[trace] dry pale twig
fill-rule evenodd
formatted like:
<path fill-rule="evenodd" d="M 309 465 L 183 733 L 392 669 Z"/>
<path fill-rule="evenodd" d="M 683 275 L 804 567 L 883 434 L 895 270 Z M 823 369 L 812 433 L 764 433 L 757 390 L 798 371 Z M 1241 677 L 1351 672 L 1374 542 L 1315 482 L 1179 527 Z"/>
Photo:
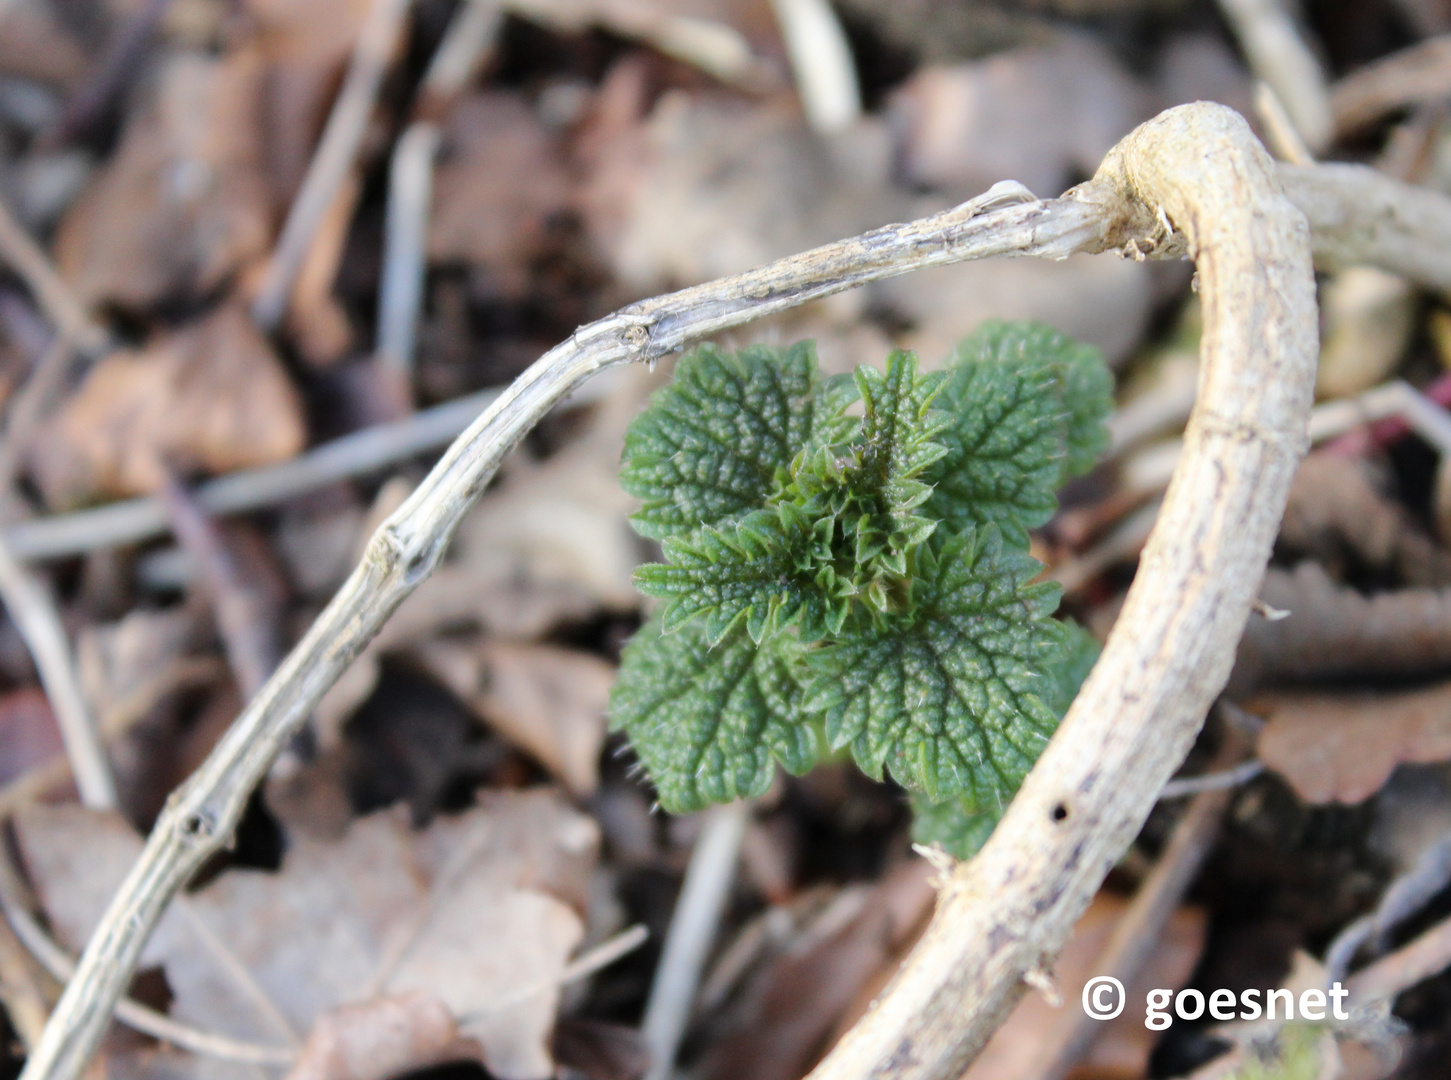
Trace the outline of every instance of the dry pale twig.
<path fill-rule="evenodd" d="M 1416 103 L 1439 101 L 1451 94 L 1451 35 L 1441 35 L 1423 41 L 1359 68 L 1335 83 L 1330 90 L 1330 104 L 1337 130 L 1341 135 L 1350 134 L 1369 126 L 1394 111 Z"/>
<path fill-rule="evenodd" d="M 1330 143 L 1334 130 L 1326 78 L 1318 60 L 1302 38 L 1292 18 L 1281 0 L 1220 0 L 1219 4 L 1241 45 L 1250 68 L 1275 94 L 1299 135 L 1312 153 L 1319 153 Z"/>
<path fill-rule="evenodd" d="M 0 595 L 10 616 L 27 645 L 56 718 L 82 803 L 93 809 L 112 809 L 118 804 L 115 786 L 91 710 L 80 686 L 65 630 L 46 587 L 14 557 L 0 540 Z"/>
<path fill-rule="evenodd" d="M 1188 777 L 1177 778 L 1168 782 L 1159 793 L 1159 801 L 1199 795 L 1205 793 L 1228 790 L 1245 783 L 1263 773 L 1265 766 L 1259 760 L 1251 760 L 1231 768 Z"/>
<path fill-rule="evenodd" d="M 1093 972 L 1113 976 L 1126 986 L 1132 984 L 1156 949 L 1166 926 L 1214 843 L 1231 796 L 1228 790 L 1220 789 L 1200 792 L 1175 826 L 1164 851 L 1135 894 L 1094 963 Z M 1073 1011 L 1050 1034 L 1031 1075 L 1034 1080 L 1060 1080 L 1091 1048 L 1103 1024 L 1081 1011 Z M 1233 760 L 1233 751 L 1218 756 L 1223 761 Z"/>
<path fill-rule="evenodd" d="M 119 1021 L 134 1030 L 195 1053 L 223 1059 L 262 1065 L 289 1065 L 296 1055 L 292 1049 L 269 1047 L 199 1030 L 124 997 L 116 1003 L 115 1014 Z M 57 980 L 62 982 L 74 976 L 76 966 L 60 945 L 54 942 L 26 908 L 20 897 L 21 888 L 8 858 L 0 850 L 0 912 L 31 955 Z"/>
<path fill-rule="evenodd" d="M 1360 949 L 1374 939 L 1382 939 L 1395 927 L 1417 913 L 1451 882 L 1451 836 L 1445 836 L 1428 848 L 1411 868 L 1390 883 L 1373 911 L 1353 921 L 1336 936 L 1325 952 L 1326 984 L 1344 978 Z"/>
<path fill-rule="evenodd" d="M 741 846 L 753 805 L 748 801 L 740 801 L 713 808 L 706 814 L 664 942 L 663 951 L 650 992 L 641 1029 L 642 1041 L 652 1060 L 645 1080 L 664 1080 L 672 1073 L 679 1046 L 692 1012 L 705 961 L 719 930 L 720 920 L 734 880 Z"/>
<path fill-rule="evenodd" d="M 101 720 L 101 735 L 106 742 L 115 740 L 148 715 L 153 707 L 168 695 L 190 686 L 201 686 L 215 681 L 222 673 L 221 663 L 210 657 L 177 659 L 146 680 L 113 707 Z M 18 809 L 72 778 L 73 772 L 69 758 L 59 755 L 36 766 L 0 787 L 0 821 L 7 819 Z"/>
<path fill-rule="evenodd" d="M 339 438 L 278 465 L 238 471 L 200 484 L 192 493 L 201 511 L 214 515 L 243 513 L 272 505 L 338 481 L 376 471 L 452 442 L 501 394 L 491 388 L 389 423 L 377 425 Z M 142 542 L 169 533 L 170 523 L 163 500 L 156 496 L 121 501 L 97 508 L 16 523 L 0 534 L 17 558 L 35 561 L 69 557 L 93 550 Z M 589 400 L 587 390 L 578 400 Z"/>
<path fill-rule="evenodd" d="M 827 0 L 771 0 L 790 61 L 806 119 L 815 131 L 827 135 L 846 129 L 861 116 L 862 104 L 855 63 L 846 35 L 836 14 Z"/>
<path fill-rule="evenodd" d="M 1312 167 L 1281 165 L 1279 174 L 1287 195 L 1309 220 L 1317 265 L 1329 270 L 1359 264 L 1372 265 L 1433 288 L 1451 289 L 1451 201 L 1431 190 L 1397 181 L 1368 166 L 1344 164 L 1320 164 Z"/>
<path fill-rule="evenodd" d="M 499 5 L 492 0 L 468 0 L 457 13 L 432 60 L 421 86 L 417 117 L 398 140 L 391 161 L 379 303 L 377 353 L 381 369 L 391 374 L 400 391 L 407 391 L 414 360 L 416 325 L 422 301 L 425 272 L 425 250 L 432 196 L 434 162 L 442 137 L 440 118 L 480 68 L 502 18 Z"/>
<path fill-rule="evenodd" d="M 108 339 L 105 331 L 93 322 L 85 307 L 59 275 L 42 250 L 13 216 L 7 206 L 0 201 L 0 260 L 6 264 L 25 282 L 37 304 L 63 336 L 88 353 L 98 354 L 106 348 Z"/>
<path fill-rule="evenodd" d="M 243 697 L 250 697 L 260 690 L 282 654 L 276 611 L 270 611 L 260 588 L 246 580 L 237 559 L 212 518 L 198 506 L 195 498 L 169 469 L 164 469 L 163 499 L 168 508 L 174 531 L 184 551 L 190 556 L 213 608 L 224 651 Z"/>
<path fill-rule="evenodd" d="M 276 247 L 268 263 L 252 308 L 254 320 L 267 331 L 277 328 L 284 314 L 297 276 L 310 249 L 316 231 L 353 166 L 386 69 L 396 51 L 410 0 L 375 0 L 354 49 L 349 69 L 301 188 L 291 208 Z"/>
<path fill-rule="evenodd" d="M 1351 976 L 1346 986 L 1350 992 L 1349 1002 L 1354 1006 L 1361 1007 L 1393 999 L 1405 990 L 1451 966 L 1451 917 L 1438 923 L 1405 945 Z"/>
<path fill-rule="evenodd" d="M 647 361 L 757 317 L 907 270 L 996 254 L 1061 255 L 1118 248 L 1140 256 L 1197 254 L 1205 313 L 1201 391 L 1179 472 L 1119 624 L 1063 725 L 980 857 L 955 875 L 932 926 L 884 1000 L 823 1064 L 818 1076 L 955 1076 L 1021 990 L 1020 973 L 1039 967 L 1057 948 L 1191 743 L 1210 701 L 1222 686 L 1271 544 L 1304 436 L 1314 372 L 1315 315 L 1308 232 L 1302 215 L 1282 196 L 1272 163 L 1240 117 L 1223 107 L 1202 103 L 1170 111 L 1128 136 L 1092 181 L 1059 200 L 1039 202 L 1018 185 L 999 185 L 981 199 L 939 215 L 816 249 L 732 278 L 636 304 L 584 328 L 532 366 L 463 436 L 370 542 L 362 564 L 195 775 L 174 795 L 95 935 L 26 1067 L 25 1080 L 75 1080 L 94 1049 L 113 1006 L 169 899 L 230 835 L 256 782 L 321 696 L 397 606 L 437 565 L 455 528 L 507 453 L 542 415 L 592 373 L 633 360 Z"/>

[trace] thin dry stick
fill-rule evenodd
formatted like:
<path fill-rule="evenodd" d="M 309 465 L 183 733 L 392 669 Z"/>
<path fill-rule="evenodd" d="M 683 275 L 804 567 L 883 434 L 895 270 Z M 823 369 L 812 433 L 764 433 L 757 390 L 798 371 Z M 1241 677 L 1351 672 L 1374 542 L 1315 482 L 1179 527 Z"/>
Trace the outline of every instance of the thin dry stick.
<path fill-rule="evenodd" d="M 115 1012 L 116 1019 L 134 1030 L 194 1053 L 222 1059 L 261 1065 L 288 1065 L 295 1056 L 294 1050 L 264 1046 L 198 1030 L 127 998 L 117 1001 Z M 31 955 L 59 982 L 73 977 L 76 966 L 60 945 L 54 942 L 26 908 L 20 897 L 21 889 L 8 859 L 0 851 L 0 912 Z"/>
<path fill-rule="evenodd" d="M 1352 1006 L 1361 1007 L 1392 1000 L 1405 990 L 1451 966 L 1451 917 L 1438 923 L 1405 945 L 1351 976 L 1347 983 Z"/>
<path fill-rule="evenodd" d="M 791 64 L 804 112 L 811 127 L 821 134 L 829 135 L 847 128 L 861 116 L 862 104 L 855 63 L 847 37 L 836 14 L 828 0 L 771 0 Z"/>
<path fill-rule="evenodd" d="M 313 236 L 354 163 L 384 75 L 397 47 L 410 0 L 375 0 L 353 51 L 346 77 L 301 188 L 291 208 L 275 250 L 268 263 L 252 311 L 255 321 L 266 330 L 276 329 L 285 313 L 295 280 L 312 245 Z"/>
<path fill-rule="evenodd" d="M 414 360 L 417 319 L 421 308 L 425 275 L 425 251 L 431 205 L 435 157 L 443 136 L 439 119 L 478 72 L 501 21 L 502 13 L 495 0 L 468 0 L 455 16 L 428 69 L 420 89 L 417 117 L 398 140 L 391 160 L 382 275 L 380 280 L 377 353 L 381 368 L 392 375 L 400 390 L 407 391 Z"/>
<path fill-rule="evenodd" d="M 676 1055 L 692 1012 L 706 958 L 719 932 L 719 923 L 734 881 L 742 843 L 752 810 L 751 801 L 739 801 L 713 808 L 706 813 L 669 926 L 642 1021 L 641 1040 L 652 1060 L 645 1080 L 665 1080 L 674 1069 Z"/>
<path fill-rule="evenodd" d="M 260 690 L 280 659 L 281 649 L 275 610 L 270 612 L 258 586 L 246 580 L 236 559 L 213 519 L 197 505 L 196 499 L 169 470 L 164 470 L 163 499 L 170 513 L 173 528 L 183 550 L 190 555 L 212 605 L 225 654 L 244 698 L 249 698 Z"/>
<path fill-rule="evenodd" d="M 1451 200 L 1433 191 L 1395 180 L 1366 165 L 1321 164 L 1313 166 L 1280 165 L 1280 178 L 1287 196 L 1309 219 L 1317 266 L 1332 270 L 1359 264 L 1372 265 L 1433 288 L 1451 289 Z"/>
<path fill-rule="evenodd" d="M 14 558 L 4 543 L 0 540 L 0 595 L 10 616 L 33 657 L 42 684 L 54 712 L 66 751 L 71 762 L 81 803 L 93 809 L 113 809 L 117 804 L 116 788 L 91 710 L 80 686 L 65 629 L 45 586 Z"/>
<path fill-rule="evenodd" d="M 101 722 L 101 736 L 108 742 L 118 738 L 146 716 L 157 703 L 169 694 L 185 687 L 210 683 L 220 676 L 223 670 L 219 662 L 211 658 L 188 658 L 173 662 L 131 693 L 106 715 Z M 41 763 L 0 787 L 0 821 L 7 819 L 22 806 L 34 801 L 74 776 L 70 760 L 62 754 Z"/>
<path fill-rule="evenodd" d="M 1302 38 L 1293 19 L 1280 0 L 1219 0 L 1219 5 L 1239 40 L 1250 69 L 1272 89 L 1302 139 L 1313 153 L 1319 153 L 1330 143 L 1334 130 L 1326 78 L 1318 60 Z"/>
<path fill-rule="evenodd" d="M 1351 134 L 1374 123 L 1394 111 L 1416 103 L 1441 101 L 1451 95 L 1451 35 L 1441 35 L 1421 42 L 1361 67 L 1335 83 L 1330 90 L 1330 103 L 1337 131 L 1341 134 Z"/>
<path fill-rule="evenodd" d="M 527 985 L 504 998 L 484 1008 L 460 1015 L 457 1019 L 461 1026 L 470 1022 L 514 1007 L 546 992 L 564 987 L 585 978 L 610 965 L 639 948 L 649 937 L 648 929 L 641 923 L 630 927 L 583 954 L 568 964 L 556 978 L 538 981 L 532 985 Z"/>
<path fill-rule="evenodd" d="M 1165 784 L 1159 795 L 1159 801 L 1230 789 L 1241 785 L 1262 774 L 1265 768 L 1261 761 L 1251 760 L 1232 768 L 1198 775 L 1174 779 Z"/>
<path fill-rule="evenodd" d="M 1240 116 L 1203 103 L 1171 110 L 1140 128 L 1110 153 L 1095 179 L 1069 195 L 1099 206 L 1114 224 L 1105 242 L 1154 255 L 1188 250 L 1196 256 L 1204 314 L 1199 398 L 1190 422 L 1187 444 L 1136 578 L 1105 649 L 1062 724 L 979 856 L 953 872 L 932 923 L 882 998 L 812 1074 L 813 1080 L 871 1077 L 923 1080 L 958 1076 L 1024 990 L 1024 973 L 1046 969 L 1119 854 L 1138 832 L 1161 788 L 1190 748 L 1210 703 L 1225 683 L 1303 450 L 1315 375 L 1316 319 L 1308 229 L 1303 217 L 1283 195 L 1273 165 Z"/>
<path fill-rule="evenodd" d="M 263 508 L 348 478 L 371 473 L 451 442 L 499 397 L 500 390 L 484 390 L 390 423 L 377 425 L 339 438 L 277 465 L 238 471 L 200 484 L 192 493 L 200 509 L 212 515 L 236 514 Z M 0 534 L 17 558 L 36 561 L 70 557 L 98 549 L 137 543 L 168 534 L 171 525 L 164 502 L 159 496 L 120 501 L 97 508 L 15 523 Z M 576 400 L 589 400 L 587 391 Z"/>
<path fill-rule="evenodd" d="M 169 694 L 190 686 L 201 686 L 215 681 L 223 672 L 222 664 L 213 658 L 183 658 L 176 660 L 145 681 L 114 706 L 101 720 L 101 736 L 108 742 L 115 740 L 148 715 L 153 707 Z M 7 819 L 20 808 L 73 777 L 70 760 L 62 754 L 39 764 L 0 787 L 0 821 Z"/>
<path fill-rule="evenodd" d="M 1213 845 L 1231 796 L 1229 790 L 1211 790 L 1197 795 L 1175 827 L 1166 848 L 1118 922 L 1091 969 L 1097 974 L 1111 975 L 1126 986 L 1133 983 L 1156 948 L 1169 921 Z M 1035 1080 L 1060 1080 L 1084 1057 L 1103 1028 L 1102 1022 L 1077 1009 L 1053 1030 L 1030 1075 Z"/>
<path fill-rule="evenodd" d="M 108 337 L 105 331 L 92 321 L 86 309 L 56 271 L 42 250 L 13 216 L 6 205 L 0 201 L 0 261 L 8 265 L 27 285 L 35 301 L 62 335 L 87 353 L 98 354 L 106 349 Z"/>

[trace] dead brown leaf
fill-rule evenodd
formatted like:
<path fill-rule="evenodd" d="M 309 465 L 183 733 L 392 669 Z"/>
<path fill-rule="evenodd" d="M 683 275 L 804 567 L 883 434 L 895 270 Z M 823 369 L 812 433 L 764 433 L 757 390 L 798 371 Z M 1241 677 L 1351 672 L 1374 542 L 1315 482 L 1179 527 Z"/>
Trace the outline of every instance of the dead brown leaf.
<path fill-rule="evenodd" d="M 1042 321 L 1079 340 L 1098 346 L 1111 362 L 1122 360 L 1140 343 L 1154 307 L 1153 280 L 1157 270 L 1149 264 L 1076 255 L 1060 262 L 1032 259 L 975 262 L 930 269 L 881 283 L 875 288 L 883 304 L 913 326 L 900 343 L 918 352 L 926 366 L 941 366 L 955 345 L 989 318 Z"/>
<path fill-rule="evenodd" d="M 434 1064 L 477 1057 L 479 1049 L 464 1042 L 447 1007 L 436 998 L 422 991 L 336 1007 L 319 1015 L 298 1058 L 286 1080 L 382 1080 Z"/>
<path fill-rule="evenodd" d="M 747 982 L 722 1037 L 713 1041 L 698 1071 L 708 1080 L 733 1080 L 739 1076 L 760 1080 L 793 1080 L 805 1074 L 829 1044 L 832 1033 L 850 1021 L 854 1004 L 864 1009 L 883 972 L 889 974 L 921 929 L 935 899 L 930 867 L 920 859 L 901 864 L 875 886 L 844 889 L 804 931 L 795 943 Z"/>
<path fill-rule="evenodd" d="M 27 687 L 0 695 L 0 785 L 63 753 L 63 747 L 54 716 L 45 693 L 39 687 Z"/>
<path fill-rule="evenodd" d="M 1079 1011 L 1083 988 L 1089 979 L 1102 973 L 1094 966 L 1130 901 L 1101 891 L 1077 925 L 1054 965 L 1053 976 L 1064 1003 L 1061 1007 L 1050 1005 L 1039 991 L 1029 991 L 990 1040 L 963 1080 L 1015 1080 L 1034 1075 L 1040 1054 L 1058 1025 L 1073 1018 L 1069 1010 Z M 1147 991 L 1158 987 L 1181 988 L 1194 970 L 1205 943 L 1207 919 L 1200 909 L 1180 907 L 1170 920 L 1159 943 L 1137 978 L 1126 988 L 1126 1007 L 1118 1017 L 1104 1023 L 1092 1048 L 1072 1074 L 1103 1080 L 1136 1080 L 1145 1075 L 1149 1057 L 1159 1036 L 1144 1027 Z"/>
<path fill-rule="evenodd" d="M 580 201 L 586 224 L 598 250 L 626 288 L 643 294 L 723 276 L 903 217 L 910 208 L 908 198 L 890 184 L 890 154 L 886 130 L 874 121 L 866 121 L 829 143 L 813 134 L 795 108 L 778 104 L 763 106 L 724 96 L 668 92 L 643 123 L 631 111 L 639 96 L 640 74 L 622 65 L 602 90 L 595 127 L 582 142 L 587 177 Z"/>
<path fill-rule="evenodd" d="M 584 799 L 595 793 L 599 780 L 599 759 L 606 732 L 605 709 L 615 674 L 615 667 L 588 653 L 545 645 L 468 642 L 446 639 L 425 644 L 415 653 L 428 669 L 508 740 L 533 755 L 576 796 Z"/>
<path fill-rule="evenodd" d="M 289 204 L 306 171 L 344 67 L 370 6 L 369 0 L 310 0 L 306 4 L 290 0 L 246 0 L 245 6 L 260 28 L 258 43 L 266 59 L 266 150 L 274 195 L 279 205 Z"/>
<path fill-rule="evenodd" d="M 1294 479 L 1278 543 L 1280 548 L 1289 553 L 1312 557 L 1333 571 L 1345 569 L 1348 556 L 1371 570 L 1393 574 L 1404 584 L 1418 586 L 1451 586 L 1451 555 L 1417 525 L 1408 511 L 1378 490 L 1364 460 L 1317 452 L 1303 460 Z"/>
<path fill-rule="evenodd" d="M 61 27 L 50 5 L 44 0 L 14 0 L 0 9 L 0 73 L 24 78 L 61 82 L 76 78 L 86 67 L 87 57 L 76 41 Z"/>
<path fill-rule="evenodd" d="M 29 459 L 32 471 L 51 507 L 69 507 L 100 496 L 116 497 L 155 492 L 163 482 L 163 464 L 182 472 L 218 473 L 286 460 L 304 448 L 306 433 L 301 399 L 270 347 L 238 304 L 228 304 L 196 324 L 163 336 L 141 352 L 113 354 L 99 363 L 36 441 Z"/>
<path fill-rule="evenodd" d="M 551 1073 L 547 1042 L 557 1007 L 560 974 L 583 932 L 573 902 L 586 895 L 598 844 L 596 826 L 550 792 L 537 791 L 496 796 L 478 808 L 414 834 L 404 813 L 392 810 L 357 821 L 338 843 L 296 837 L 278 873 L 234 869 L 171 908 L 148 945 L 142 964 L 164 965 L 177 1019 L 242 1038 L 272 1042 L 309 1029 L 328 1009 L 412 991 L 426 992 L 444 1003 L 465 1035 L 479 1040 L 489 1070 L 507 1080 L 526 1080 Z M 72 806 L 27 808 L 16 820 L 22 855 L 53 926 L 72 948 L 83 942 L 139 849 L 141 840 L 117 819 Z"/>
<path fill-rule="evenodd" d="M 1451 761 L 1451 688 L 1450 684 L 1401 693 L 1277 695 L 1266 700 L 1269 718 L 1258 738 L 1258 754 L 1267 766 L 1282 776 L 1303 800 L 1312 803 L 1358 803 L 1378 792 L 1399 764 Z"/>
<path fill-rule="evenodd" d="M 435 262 L 463 263 L 486 270 L 492 288 L 507 296 L 521 296 L 528 287 L 527 269 L 544 252 L 551 219 L 569 208 L 572 191 L 565 160 L 557 139 L 544 127 L 521 94 L 505 91 L 478 92 L 454 105 L 446 127 L 443 155 L 436 173 L 428 242 L 428 257 Z"/>
<path fill-rule="evenodd" d="M 903 173 L 910 183 L 933 188 L 960 200 L 976 195 L 1004 178 L 1016 179 L 1042 198 L 1058 195 L 1077 177 L 1093 175 L 1108 148 L 1152 112 L 1148 95 L 1098 42 L 1086 36 L 1066 34 L 1050 44 L 1028 46 L 964 64 L 920 69 L 892 98 L 891 111 Z"/>
<path fill-rule="evenodd" d="M 257 50 L 244 48 L 222 58 L 183 52 L 172 53 L 162 70 L 152 100 L 132 116 L 116 154 L 83 193 L 60 225 L 55 246 L 60 268 L 84 299 L 144 309 L 166 299 L 205 297 L 250 261 L 264 255 L 270 244 L 272 207 L 264 173 L 261 105 L 263 66 Z"/>
<path fill-rule="evenodd" d="M 1281 621 L 1252 617 L 1241 640 L 1229 692 L 1240 695 L 1277 682 L 1372 675 L 1434 673 L 1451 666 L 1451 590 L 1411 588 L 1368 596 L 1333 581 L 1318 563 L 1303 562 L 1292 571 L 1270 568 L 1258 595 L 1267 605 L 1291 613 Z"/>

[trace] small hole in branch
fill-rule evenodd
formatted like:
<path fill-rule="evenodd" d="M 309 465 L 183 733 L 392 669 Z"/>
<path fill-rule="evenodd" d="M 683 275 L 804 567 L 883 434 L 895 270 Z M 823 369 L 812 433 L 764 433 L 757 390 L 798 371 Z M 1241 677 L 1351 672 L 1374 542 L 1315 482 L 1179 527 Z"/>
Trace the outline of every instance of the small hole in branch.
<path fill-rule="evenodd" d="M 1056 823 L 1061 822 L 1067 819 L 1069 815 L 1069 809 L 1065 802 L 1058 802 L 1052 809 L 1050 815 L 1051 819 Z"/>

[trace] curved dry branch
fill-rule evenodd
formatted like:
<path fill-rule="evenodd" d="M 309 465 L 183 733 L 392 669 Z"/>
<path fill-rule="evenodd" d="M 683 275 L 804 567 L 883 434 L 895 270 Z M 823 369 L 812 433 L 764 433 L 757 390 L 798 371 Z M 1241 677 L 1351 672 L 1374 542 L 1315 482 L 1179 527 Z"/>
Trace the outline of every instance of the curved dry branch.
<path fill-rule="evenodd" d="M 1046 970 L 1105 876 L 1142 825 L 1163 786 L 1190 748 L 1211 702 L 1224 685 L 1284 508 L 1291 479 L 1304 445 L 1314 382 L 1317 334 L 1310 242 L 1305 217 L 1285 198 L 1272 163 L 1237 113 L 1203 104 L 1172 110 L 1135 131 L 1109 155 L 1096 177 L 1067 196 L 1101 207 L 1116 220 L 1109 243 L 1152 255 L 1188 250 L 1197 260 L 1204 316 L 1199 393 L 1182 456 L 1117 625 L 1064 722 L 978 858 L 957 868 L 943 892 L 933 923 L 880 1002 L 812 1074 L 812 1080 L 956 1078 L 1024 990 L 1023 973 Z"/>
<path fill-rule="evenodd" d="M 149 933 L 172 895 L 229 837 L 253 788 L 297 726 L 398 605 L 436 566 L 455 528 L 512 447 L 549 409 L 594 372 L 631 361 L 651 361 L 694 340 L 844 289 L 918 268 L 1005 254 L 1053 257 L 1112 248 L 1169 256 L 1198 248 L 1207 324 L 1200 405 L 1161 526 L 1115 636 L 1063 728 L 976 869 L 949 892 L 931 936 L 950 963 L 985 964 L 949 970 L 918 958 L 887 1000 L 823 1067 L 829 1077 L 896 1068 L 885 1075 L 941 1076 L 980 1043 L 1018 985 L 1019 973 L 1046 961 L 1178 762 L 1224 676 L 1285 499 L 1308 411 L 1315 339 L 1313 287 L 1304 219 L 1280 195 L 1272 166 L 1240 117 L 1223 107 L 1203 104 L 1173 110 L 1126 139 L 1095 180 L 1063 199 L 1041 202 L 1011 183 L 946 213 L 825 246 L 751 272 L 641 303 L 585 327 L 536 363 L 464 433 L 404 505 L 374 534 L 361 565 L 195 775 L 173 797 L 91 942 L 22 1075 L 24 1080 L 74 1080 L 93 1051 Z M 1006 903 L 1007 920 L 987 919 L 969 898 L 983 888 Z M 967 1017 L 961 1007 L 969 984 L 982 990 Z M 1011 931 L 976 942 L 976 927 Z M 1062 823 L 1043 817 L 1043 808 L 1063 806 Z M 1016 872 L 1015 844 L 1027 861 Z M 1162 733 L 1147 723 L 1158 711 Z"/>

